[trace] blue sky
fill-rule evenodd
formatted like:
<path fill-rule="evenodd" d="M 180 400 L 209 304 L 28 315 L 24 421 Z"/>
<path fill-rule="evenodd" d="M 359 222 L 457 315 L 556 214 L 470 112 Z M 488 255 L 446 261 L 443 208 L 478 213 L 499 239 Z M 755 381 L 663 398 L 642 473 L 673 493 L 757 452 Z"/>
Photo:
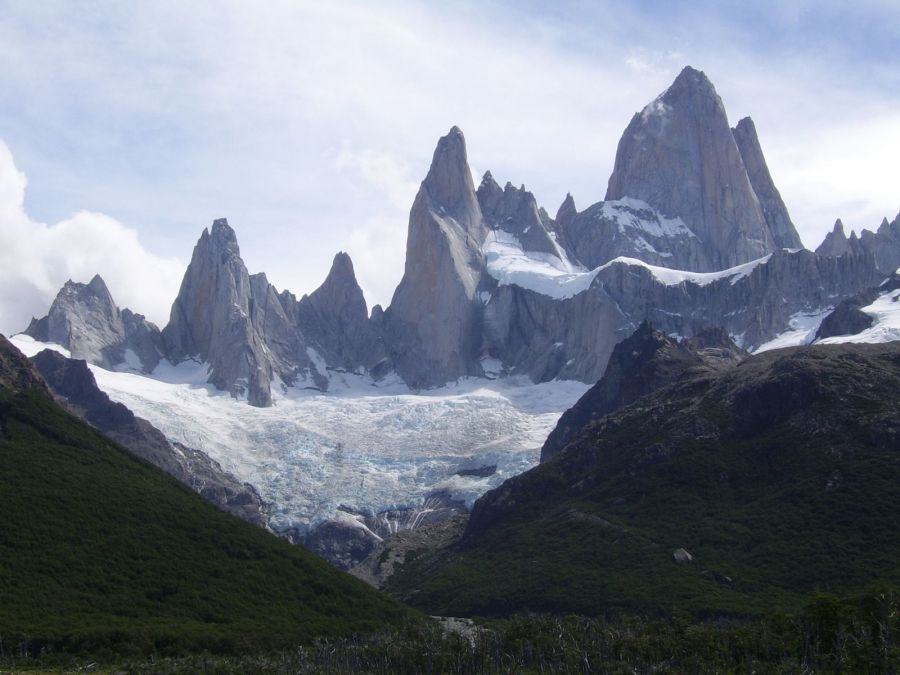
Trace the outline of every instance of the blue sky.
<path fill-rule="evenodd" d="M 569 190 L 581 209 L 603 197 L 619 137 L 632 115 L 663 90 L 686 63 L 704 70 L 716 84 L 733 124 L 747 114 L 754 118 L 773 175 L 807 246 L 815 247 L 838 216 L 850 227 L 871 227 L 900 210 L 900 49 L 900 2 L 483 2 L 433 3 L 419 2 L 0 2 L 0 259 L 0 332 L 17 331 L 30 313 L 43 313 L 62 281 L 103 273 L 118 301 L 163 324 L 194 242 L 211 220 L 225 215 L 236 229 L 250 272 L 266 271 L 275 285 L 302 295 L 322 282 L 336 250 L 349 251 L 370 304 L 387 302 L 402 273 L 407 214 L 438 137 L 457 123 L 466 134 L 472 170 L 529 187 L 552 214 Z"/>

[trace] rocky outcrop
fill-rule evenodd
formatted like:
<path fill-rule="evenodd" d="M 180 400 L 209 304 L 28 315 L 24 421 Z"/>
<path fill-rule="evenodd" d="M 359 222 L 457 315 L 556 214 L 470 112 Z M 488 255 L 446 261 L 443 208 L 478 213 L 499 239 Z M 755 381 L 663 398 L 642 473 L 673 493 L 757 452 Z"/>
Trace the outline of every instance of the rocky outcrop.
<path fill-rule="evenodd" d="M 548 437 L 541 451 L 541 462 L 548 461 L 557 455 L 585 425 L 635 401 L 639 398 L 673 382 L 684 374 L 701 368 L 714 369 L 736 364 L 746 353 L 739 349 L 721 327 L 702 331 L 694 338 L 679 342 L 653 329 L 648 321 L 644 321 L 632 335 L 615 346 L 602 377 L 576 404 L 562 415 L 557 425 Z"/>
<path fill-rule="evenodd" d="M 488 170 L 485 174 L 476 193 L 485 224 L 492 229 L 499 230 L 515 235 L 525 251 L 540 253 L 560 258 L 562 252 L 551 235 L 552 222 L 543 209 L 539 208 L 533 194 L 525 190 L 524 186 L 516 189 L 509 181 L 502 190 Z"/>
<path fill-rule="evenodd" d="M 590 269 L 604 264 L 618 257 L 634 258 L 656 265 L 681 269 L 707 269 L 710 265 L 705 245 L 680 217 L 668 217 L 646 202 L 628 196 L 621 199 L 595 203 L 580 213 L 568 214 L 567 223 L 558 222 L 557 227 L 570 258 Z"/>
<path fill-rule="evenodd" d="M 867 289 L 840 302 L 830 314 L 823 319 L 815 335 L 815 341 L 836 336 L 846 336 L 855 335 L 871 327 L 874 323 L 874 317 L 862 311 L 862 308 L 870 305 L 883 294 L 889 293 L 900 289 L 900 273 L 896 272 L 878 286 Z"/>
<path fill-rule="evenodd" d="M 772 251 L 776 245 L 727 119 L 724 107 L 712 84 L 702 72 L 687 66 L 666 91 L 634 116 L 619 143 L 613 172 L 609 182 L 605 200 L 639 199 L 669 218 L 680 218 L 697 239 L 696 251 L 688 257 L 673 256 L 670 267 L 703 271 L 721 270 L 761 257 Z"/>
<path fill-rule="evenodd" d="M 251 405 L 264 406 L 271 404 L 271 382 L 274 374 L 262 340 L 252 320 L 250 277 L 240 255 L 236 235 L 225 219 L 214 221 L 211 230 L 204 230 L 195 248 L 170 315 L 170 321 L 163 332 L 170 360 L 176 363 L 188 359 L 209 363 L 209 381 L 220 389 L 229 391 L 235 396 L 245 396 Z"/>
<path fill-rule="evenodd" d="M 823 241 L 815 250 L 816 255 L 831 257 L 839 257 L 845 254 L 849 249 L 849 242 L 844 231 L 844 224 L 839 217 L 835 222 L 832 231 L 828 233 Z"/>
<path fill-rule="evenodd" d="M 237 397 L 246 397 L 251 405 L 267 406 L 272 404 L 271 386 L 275 377 L 290 385 L 303 379 L 322 389 L 327 388 L 327 380 L 312 361 L 303 337 L 286 312 L 281 299 L 263 273 L 250 276 L 241 257 L 236 235 L 225 219 L 214 221 L 211 230 L 204 230 L 195 248 L 170 315 L 170 321 L 163 332 L 168 357 L 174 364 L 190 358 L 209 364 L 209 382 Z"/>
<path fill-rule="evenodd" d="M 449 493 L 441 491 L 428 496 L 419 506 L 393 508 L 373 514 L 368 514 L 353 510 L 348 507 L 339 507 L 338 517 L 320 524 L 304 536 L 294 535 L 294 540 L 342 569 L 347 570 L 363 561 L 383 542 L 401 533 L 417 531 L 467 513 L 464 502 L 453 500 Z"/>
<path fill-rule="evenodd" d="M 386 312 L 387 336 L 397 371 L 409 385 L 416 388 L 438 385 L 462 376 L 480 374 L 477 359 L 481 342 L 481 305 L 475 297 L 482 284 L 485 266 L 481 248 L 487 232 L 468 166 L 464 136 L 456 126 L 438 142 L 430 169 L 417 194 L 410 213 L 404 275 Z"/>
<path fill-rule="evenodd" d="M 495 289 L 484 309 L 484 341 L 486 353 L 500 360 L 509 373 L 527 375 L 538 383 L 556 378 L 580 380 L 586 382 L 596 381 L 601 375 L 614 345 L 626 337 L 633 329 L 630 318 L 600 285 L 569 298 L 557 299 L 514 285 L 504 285 Z"/>
<path fill-rule="evenodd" d="M 4 336 L 0 334 L 0 389 L 10 392 L 37 391 L 49 396 L 50 392 L 44 380 L 25 356 Z"/>
<path fill-rule="evenodd" d="M 786 207 L 774 183 L 765 161 L 754 124 L 750 117 L 742 118 L 732 131 L 753 189 L 759 201 L 768 227 L 776 246 L 783 248 L 796 249 L 804 247 L 791 220 Z"/>
<path fill-rule="evenodd" d="M 817 254 L 825 256 L 838 257 L 847 253 L 871 256 L 877 268 L 885 275 L 892 275 L 900 266 L 900 213 L 891 223 L 885 218 L 875 232 L 864 228 L 859 235 L 853 230 L 848 238 L 844 232 L 844 226 L 840 218 L 836 221 L 833 230 L 827 234 L 824 240 L 816 250 Z"/>
<path fill-rule="evenodd" d="M 898 214 L 891 223 L 885 217 L 879 227 L 874 233 L 866 229 L 862 230 L 859 239 L 862 248 L 873 256 L 880 271 L 886 275 L 894 273 L 900 266 L 900 214 Z"/>
<path fill-rule="evenodd" d="M 138 457 L 156 466 L 196 491 L 222 509 L 260 526 L 265 526 L 267 521 L 265 506 L 254 488 L 224 471 L 219 464 L 200 451 L 169 442 L 162 433 L 147 421 L 137 417 L 123 404 L 111 401 L 107 394 L 100 390 L 85 361 L 69 359 L 54 351 L 44 349 L 31 360 L 56 396 L 63 400 L 71 411 Z"/>
<path fill-rule="evenodd" d="M 126 309 L 120 311 L 102 278 L 96 274 L 88 284 L 67 281 L 54 300 L 46 317 L 33 320 L 24 332 L 39 341 L 55 343 L 68 349 L 73 357 L 83 359 L 106 368 L 114 368 L 122 364 L 148 373 L 153 371 L 162 356 L 163 345 L 159 329 L 142 316 Z"/>
<path fill-rule="evenodd" d="M 710 278 L 700 274 L 675 283 L 664 271 L 627 261 L 616 261 L 599 269 L 588 289 L 570 298 L 558 299 L 509 284 L 494 290 L 484 310 L 485 350 L 501 361 L 508 372 L 527 374 L 536 382 L 559 378 L 595 382 L 603 375 L 614 346 L 633 332 L 646 319 L 664 334 L 693 338 L 714 325 L 739 340 L 742 347 L 750 351 L 788 329 L 793 314 L 820 311 L 876 283 L 882 278 L 870 256 L 821 257 L 809 251 L 779 250 L 754 264 L 725 271 Z M 726 348 L 722 356 L 726 361 L 734 357 Z"/>
<path fill-rule="evenodd" d="M 385 358 L 386 354 L 382 339 L 378 331 L 369 320 L 366 303 L 361 289 L 356 279 L 351 259 L 346 253 L 340 252 L 335 256 L 330 272 L 322 285 L 297 303 L 294 315 L 296 324 L 300 327 L 305 337 L 325 359 L 330 367 L 356 372 L 365 372 Z"/>

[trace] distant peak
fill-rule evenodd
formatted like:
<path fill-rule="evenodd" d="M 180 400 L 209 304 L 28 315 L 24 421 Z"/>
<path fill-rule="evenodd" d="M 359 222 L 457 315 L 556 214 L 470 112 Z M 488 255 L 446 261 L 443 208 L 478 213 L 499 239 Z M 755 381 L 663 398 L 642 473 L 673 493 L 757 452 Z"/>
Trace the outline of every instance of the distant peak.
<path fill-rule="evenodd" d="M 96 273 L 89 283 L 88 288 L 93 292 L 97 294 L 109 294 L 108 288 L 101 276 Z"/>
<path fill-rule="evenodd" d="M 841 219 L 839 217 L 835 222 L 833 228 L 833 233 L 838 234 L 844 234 L 844 225 Z"/>
<path fill-rule="evenodd" d="M 686 66 L 676 78 L 664 94 L 663 97 L 667 102 L 671 99 L 676 99 L 685 95 L 695 95 L 699 94 L 716 95 L 715 89 L 712 83 L 703 71 L 696 70 L 690 66 Z"/>
<path fill-rule="evenodd" d="M 747 116 L 738 121 L 735 130 L 740 132 L 751 133 L 754 135 L 756 135 L 755 125 L 751 117 Z"/>
<path fill-rule="evenodd" d="M 555 220 L 560 224 L 564 224 L 567 222 L 577 214 L 577 210 L 576 205 L 571 193 L 567 193 L 565 198 L 557 211 Z"/>
<path fill-rule="evenodd" d="M 212 238 L 221 238 L 232 241 L 236 241 L 236 236 L 234 231 L 229 224 L 226 218 L 221 218 L 214 220 L 211 231 Z"/>
<path fill-rule="evenodd" d="M 461 223 L 480 220 L 473 181 L 467 158 L 465 138 L 458 127 L 453 127 L 448 134 L 440 138 L 437 144 L 429 171 L 422 185 L 430 198 L 432 207 L 440 209 Z"/>
<path fill-rule="evenodd" d="M 335 256 L 333 260 L 329 276 L 336 275 L 353 278 L 355 279 L 355 274 L 353 265 L 350 255 L 340 250 Z"/>

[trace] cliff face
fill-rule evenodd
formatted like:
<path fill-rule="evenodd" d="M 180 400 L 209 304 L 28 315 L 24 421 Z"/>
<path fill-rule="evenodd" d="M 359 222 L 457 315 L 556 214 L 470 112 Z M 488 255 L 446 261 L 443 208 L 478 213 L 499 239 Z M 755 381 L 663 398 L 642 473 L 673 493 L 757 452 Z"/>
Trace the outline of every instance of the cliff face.
<path fill-rule="evenodd" d="M 764 256 L 775 248 L 776 244 L 734 136 L 729 126 L 724 107 L 712 84 L 702 72 L 686 67 L 664 93 L 633 117 L 618 146 L 613 174 L 609 178 L 606 201 L 628 198 L 642 200 L 666 217 L 679 218 L 698 240 L 694 259 L 672 261 L 671 267 L 701 271 L 721 270 Z M 766 183 L 763 165 L 754 167 L 761 184 Z M 762 160 L 761 153 L 750 152 L 751 160 Z"/>
<path fill-rule="evenodd" d="M 410 213 L 405 272 L 386 314 L 391 345 L 397 372 L 413 387 L 433 386 L 467 375 L 478 375 L 477 357 L 480 344 L 481 307 L 475 296 L 481 286 L 485 265 L 481 248 L 487 232 L 468 166 L 464 136 L 458 128 L 454 127 L 438 143 L 430 169 L 417 194 Z"/>

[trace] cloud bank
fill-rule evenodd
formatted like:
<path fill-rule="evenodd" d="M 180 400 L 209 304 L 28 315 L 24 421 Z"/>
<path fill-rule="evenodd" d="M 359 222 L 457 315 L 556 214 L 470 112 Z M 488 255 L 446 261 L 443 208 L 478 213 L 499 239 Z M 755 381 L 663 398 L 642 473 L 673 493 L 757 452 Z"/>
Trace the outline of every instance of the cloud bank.
<path fill-rule="evenodd" d="M 44 315 L 61 286 L 69 279 L 87 283 L 97 272 L 103 277 L 120 307 L 129 307 L 161 325 L 165 324 L 185 266 L 177 260 L 158 257 L 146 251 L 134 230 L 103 214 L 81 211 L 66 219 L 49 226 L 31 219 L 25 211 L 24 202 L 27 183 L 26 176 L 16 168 L 12 155 L 4 142 L 0 139 L 0 333 L 7 335 L 22 331 L 34 314 Z"/>

